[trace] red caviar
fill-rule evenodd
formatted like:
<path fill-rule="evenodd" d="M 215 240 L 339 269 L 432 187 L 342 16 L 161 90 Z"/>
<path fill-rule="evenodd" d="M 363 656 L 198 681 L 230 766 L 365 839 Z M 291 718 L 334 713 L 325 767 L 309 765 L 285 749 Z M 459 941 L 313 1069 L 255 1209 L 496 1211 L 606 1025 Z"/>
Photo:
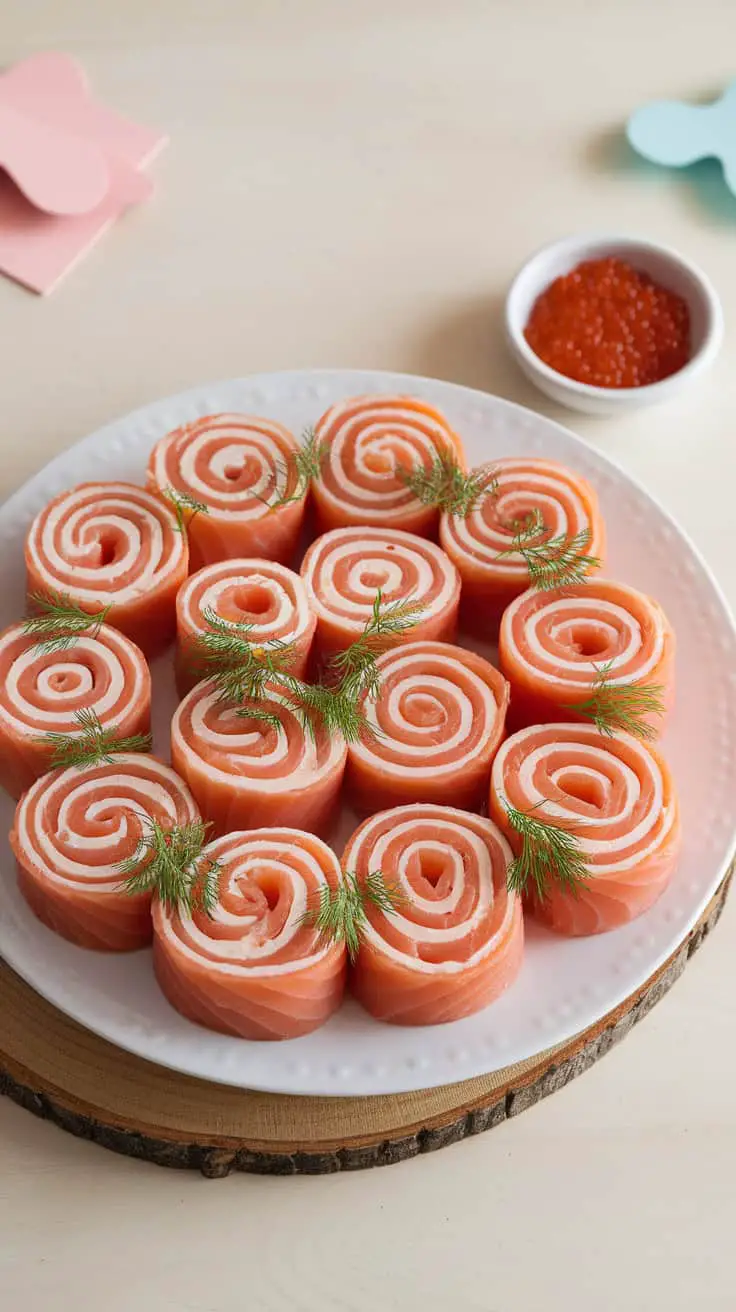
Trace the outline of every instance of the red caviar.
<path fill-rule="evenodd" d="M 680 370 L 690 358 L 690 317 L 686 301 L 621 260 L 611 257 L 583 262 L 567 274 L 556 279 L 536 300 L 525 329 L 525 339 L 542 361 L 561 374 L 584 383 L 605 388 L 634 388 L 657 382 Z"/>

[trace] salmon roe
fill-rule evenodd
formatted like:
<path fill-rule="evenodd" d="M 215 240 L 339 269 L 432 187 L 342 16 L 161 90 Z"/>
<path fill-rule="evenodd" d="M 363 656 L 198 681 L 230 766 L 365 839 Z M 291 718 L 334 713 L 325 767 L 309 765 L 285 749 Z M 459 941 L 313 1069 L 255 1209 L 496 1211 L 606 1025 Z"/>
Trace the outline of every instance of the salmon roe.
<path fill-rule="evenodd" d="M 686 301 L 625 262 L 611 257 L 583 262 L 567 274 L 556 279 L 536 300 L 525 329 L 525 338 L 538 357 L 557 372 L 582 383 L 605 388 L 635 388 L 660 381 L 681 369 L 690 358 L 690 317 Z"/>

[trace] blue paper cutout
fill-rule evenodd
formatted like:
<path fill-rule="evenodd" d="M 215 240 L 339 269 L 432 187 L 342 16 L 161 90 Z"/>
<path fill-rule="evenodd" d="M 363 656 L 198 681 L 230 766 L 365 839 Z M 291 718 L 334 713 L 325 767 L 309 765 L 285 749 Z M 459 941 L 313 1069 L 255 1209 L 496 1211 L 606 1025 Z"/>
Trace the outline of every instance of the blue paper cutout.
<path fill-rule="evenodd" d="M 717 158 L 721 163 L 726 186 L 736 196 L 736 82 L 729 85 L 718 100 L 708 105 L 692 105 L 675 101 L 652 102 L 635 111 L 628 121 L 626 130 L 629 143 L 636 152 L 656 164 L 673 167 L 684 167 L 706 158 Z"/>

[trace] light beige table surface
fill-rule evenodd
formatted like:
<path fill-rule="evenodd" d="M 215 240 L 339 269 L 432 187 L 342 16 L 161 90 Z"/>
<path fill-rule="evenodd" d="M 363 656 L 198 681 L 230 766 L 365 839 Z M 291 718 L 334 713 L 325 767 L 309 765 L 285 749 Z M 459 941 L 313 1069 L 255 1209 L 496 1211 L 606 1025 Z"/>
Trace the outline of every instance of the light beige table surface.
<path fill-rule="evenodd" d="M 0 280 L 2 486 L 8 491 L 77 437 L 136 405 L 200 381 L 278 367 L 356 365 L 439 375 L 547 409 L 507 362 L 498 313 L 509 277 L 531 249 L 552 237 L 587 228 L 625 229 L 669 241 L 703 264 L 720 289 L 729 322 L 736 316 L 736 207 L 711 164 L 697 170 L 696 181 L 637 167 L 620 146 L 621 125 L 630 109 L 653 96 L 695 96 L 720 88 L 736 73 L 736 7 L 731 0 L 416 0 L 25 0 L 2 7 L 3 59 L 57 47 L 81 57 L 103 99 L 171 133 L 171 145 L 155 167 L 156 199 L 129 216 L 46 302 Z M 488 1135 L 402 1166 L 349 1176 L 284 1180 L 240 1176 L 212 1183 L 107 1155 L 0 1100 L 0 1306 L 4 1312 L 72 1312 L 86 1299 L 94 1312 L 362 1312 L 416 1308 L 426 1312 L 647 1312 L 736 1308 L 736 1003 L 736 906 L 729 907 L 717 932 L 668 998 L 620 1049 L 565 1091 Z M 736 409 L 734 338 L 729 323 L 725 351 L 709 378 L 671 407 L 615 421 L 569 419 L 572 426 L 646 482 L 699 543 L 733 602 Z"/>

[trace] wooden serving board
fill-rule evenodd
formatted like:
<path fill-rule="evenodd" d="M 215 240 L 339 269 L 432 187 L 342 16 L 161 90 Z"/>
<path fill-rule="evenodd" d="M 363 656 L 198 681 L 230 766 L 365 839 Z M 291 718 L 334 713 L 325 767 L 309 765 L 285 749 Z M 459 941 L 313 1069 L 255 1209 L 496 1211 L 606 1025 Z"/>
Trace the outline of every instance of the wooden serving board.
<path fill-rule="evenodd" d="M 197 1169 L 210 1178 L 224 1176 L 233 1170 L 278 1174 L 314 1174 L 388 1164 L 448 1145 L 491 1128 L 558 1090 L 608 1052 L 665 995 L 718 920 L 728 892 L 733 866 L 698 923 L 665 964 L 634 994 L 583 1033 L 524 1062 L 463 1083 L 401 1095 L 348 1098 L 297 1097 L 246 1091 L 179 1075 L 127 1053 L 88 1031 L 50 1005 L 0 961 L 0 1091 L 33 1113 L 110 1150 L 171 1167 Z"/>

